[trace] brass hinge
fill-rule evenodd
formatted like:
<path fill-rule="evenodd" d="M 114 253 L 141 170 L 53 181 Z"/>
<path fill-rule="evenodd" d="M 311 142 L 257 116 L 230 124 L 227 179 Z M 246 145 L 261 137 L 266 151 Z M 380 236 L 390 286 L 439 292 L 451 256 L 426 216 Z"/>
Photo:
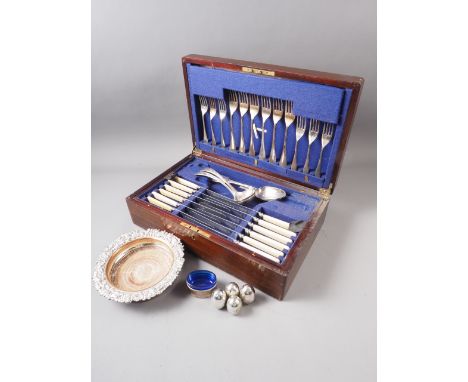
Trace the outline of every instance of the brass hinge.
<path fill-rule="evenodd" d="M 202 150 L 197 147 L 194 147 L 192 151 L 192 154 L 195 156 L 200 157 L 202 153 Z"/>
<path fill-rule="evenodd" d="M 320 195 L 322 199 L 329 200 L 330 197 L 333 184 L 330 184 L 328 188 L 320 188 L 319 191 L 319 195 Z"/>

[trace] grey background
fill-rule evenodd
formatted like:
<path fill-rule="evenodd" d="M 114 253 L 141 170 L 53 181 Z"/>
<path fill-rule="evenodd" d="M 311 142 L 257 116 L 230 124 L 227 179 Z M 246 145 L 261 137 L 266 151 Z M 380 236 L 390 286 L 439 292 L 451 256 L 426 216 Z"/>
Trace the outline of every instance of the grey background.
<path fill-rule="evenodd" d="M 210 378 L 222 381 L 292 380 L 343 381 L 374 381 L 376 377 L 376 6 L 374 1 L 188 1 L 152 1 L 92 0 L 92 245 L 91 270 L 100 251 L 120 234 L 134 229 L 124 201 L 125 197 L 190 152 L 191 142 L 180 58 L 185 54 L 194 53 L 241 59 L 362 76 L 366 82 L 339 181 L 324 226 L 285 300 L 280 302 L 259 292 L 257 303 L 246 308 L 238 318 L 215 310 L 208 301 L 190 298 L 182 280 L 191 269 L 206 268 L 214 270 L 223 284 L 236 279 L 189 254 L 180 279 L 170 294 L 146 303 L 122 305 L 106 301 L 92 289 L 92 376 L 95 381 L 200 381 Z"/>

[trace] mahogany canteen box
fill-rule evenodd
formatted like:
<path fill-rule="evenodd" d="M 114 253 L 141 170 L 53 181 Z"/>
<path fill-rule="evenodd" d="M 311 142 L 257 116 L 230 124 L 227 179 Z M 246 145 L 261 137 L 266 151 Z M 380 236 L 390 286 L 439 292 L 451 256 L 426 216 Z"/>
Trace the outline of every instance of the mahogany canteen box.
<path fill-rule="evenodd" d="M 358 77 L 198 55 L 187 55 L 182 60 L 193 145 L 192 152 L 126 198 L 133 223 L 144 228 L 155 228 L 168 231 L 179 237 L 190 251 L 210 263 L 280 300 L 284 297 L 310 249 L 324 221 L 329 202 L 337 181 L 364 80 Z M 275 199 L 276 194 L 267 192 L 257 195 L 255 191 L 264 186 L 274 187 L 266 190 L 284 190 L 286 197 Z M 219 175 L 208 177 L 199 173 L 214 170 Z M 247 198 L 244 203 L 236 203 L 233 196 Z"/>

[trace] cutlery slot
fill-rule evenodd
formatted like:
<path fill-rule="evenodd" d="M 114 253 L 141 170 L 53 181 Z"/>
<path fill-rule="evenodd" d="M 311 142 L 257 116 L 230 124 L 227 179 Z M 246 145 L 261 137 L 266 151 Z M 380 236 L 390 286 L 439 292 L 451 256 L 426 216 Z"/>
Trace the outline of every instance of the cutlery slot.
<path fill-rule="evenodd" d="M 190 101 L 194 123 L 195 145 L 203 151 L 212 152 L 224 157 L 253 166 L 321 188 L 328 188 L 331 181 L 353 89 L 347 89 L 301 81 L 235 72 L 227 70 L 188 65 L 187 70 L 190 95 Z M 287 130 L 286 137 L 286 166 L 280 166 L 280 160 L 283 150 L 286 124 L 284 113 L 274 129 L 273 114 L 274 107 L 270 105 L 268 116 L 263 123 L 262 113 L 264 108 L 262 97 L 268 98 L 272 104 L 274 100 L 281 100 L 284 109 L 286 101 L 291 102 L 294 120 Z M 255 154 L 249 153 L 252 132 L 251 127 L 251 105 L 241 119 L 239 97 L 242 93 L 257 101 L 253 105 L 258 104 L 258 113 L 254 113 L 253 124 L 259 136 L 253 140 Z M 309 144 L 309 132 L 313 121 L 319 121 L 320 130 L 317 137 L 310 146 L 309 155 L 309 172 L 304 170 Z M 324 128 L 329 123 L 332 127 L 332 137 L 323 149 L 319 174 L 315 175 L 322 149 L 321 140 Z M 305 118 L 305 132 L 298 141 L 296 154 L 296 136 L 298 117 Z M 231 116 L 229 103 L 232 93 L 237 95 L 237 107 Z M 221 124 L 220 113 L 220 102 L 226 103 L 226 115 Z M 202 112 L 202 97 L 209 103 L 214 103 L 214 107 L 209 106 Z M 273 129 L 274 131 L 274 150 L 276 154 L 276 161 L 270 161 L 273 144 Z M 262 146 L 262 126 L 263 124 L 265 158 L 261 158 Z M 235 150 L 231 150 L 231 119 L 235 146 Z M 240 152 L 241 135 L 245 144 L 246 153 Z M 293 169 L 292 164 L 295 153 L 297 161 L 297 168 Z M 225 144 L 221 146 L 221 136 Z"/>

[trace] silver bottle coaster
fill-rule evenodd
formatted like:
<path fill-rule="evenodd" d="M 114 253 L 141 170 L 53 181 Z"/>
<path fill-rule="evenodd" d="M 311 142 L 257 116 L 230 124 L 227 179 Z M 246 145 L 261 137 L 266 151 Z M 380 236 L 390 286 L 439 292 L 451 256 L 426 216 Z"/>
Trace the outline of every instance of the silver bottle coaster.
<path fill-rule="evenodd" d="M 93 282 L 96 289 L 100 294 L 110 300 L 123 303 L 127 303 L 147 300 L 160 295 L 177 279 L 184 262 L 184 252 L 182 243 L 177 237 L 168 232 L 152 229 L 146 230 L 137 230 L 120 236 L 106 248 L 98 258 L 93 276 Z"/>

